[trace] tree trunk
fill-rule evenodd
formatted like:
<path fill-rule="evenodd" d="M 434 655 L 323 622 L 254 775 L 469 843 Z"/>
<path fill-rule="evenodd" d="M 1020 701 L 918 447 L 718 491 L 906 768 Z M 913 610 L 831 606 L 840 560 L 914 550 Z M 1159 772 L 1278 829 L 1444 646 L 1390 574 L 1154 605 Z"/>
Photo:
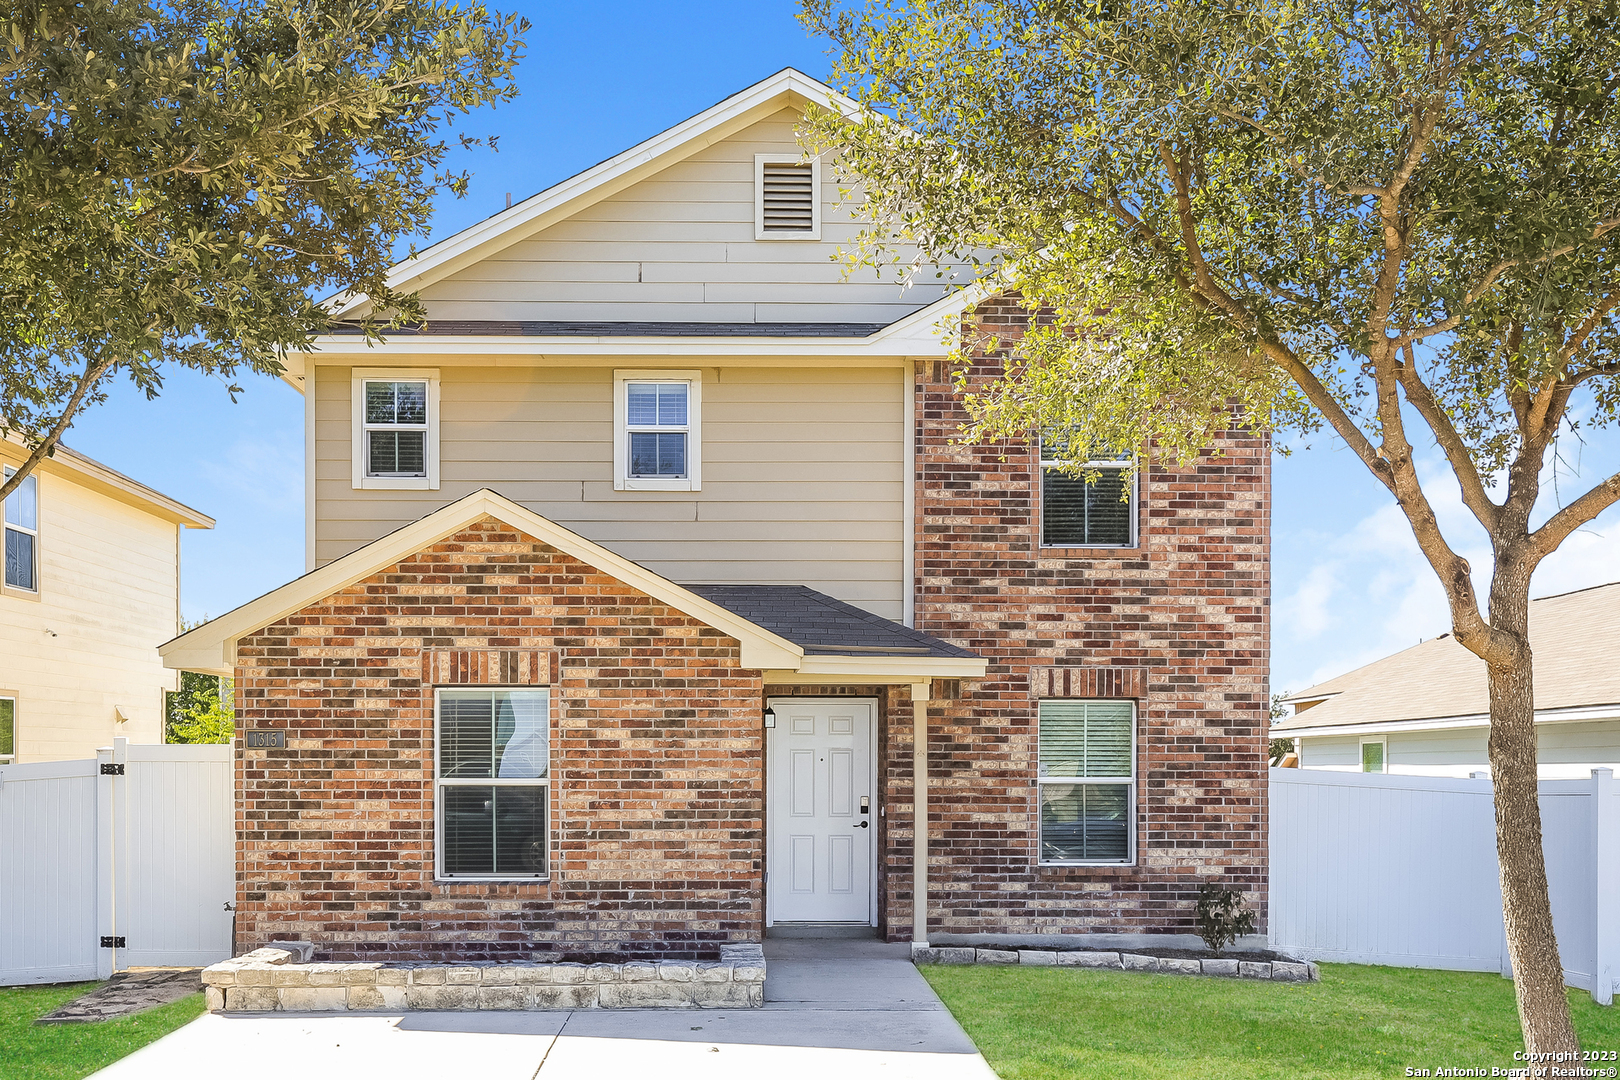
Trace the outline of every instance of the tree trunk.
<path fill-rule="evenodd" d="M 1519 644 L 1507 663 L 1488 665 L 1490 717 L 1489 757 L 1493 776 L 1496 831 L 1507 945 L 1514 972 L 1516 998 L 1526 1050 L 1536 1053 L 1578 1050 L 1565 991 L 1548 895 L 1537 786 L 1537 737 L 1534 724 L 1533 659 L 1528 640 L 1528 575 L 1499 574 L 1491 589 L 1490 619 L 1493 626 L 1516 636 Z"/>

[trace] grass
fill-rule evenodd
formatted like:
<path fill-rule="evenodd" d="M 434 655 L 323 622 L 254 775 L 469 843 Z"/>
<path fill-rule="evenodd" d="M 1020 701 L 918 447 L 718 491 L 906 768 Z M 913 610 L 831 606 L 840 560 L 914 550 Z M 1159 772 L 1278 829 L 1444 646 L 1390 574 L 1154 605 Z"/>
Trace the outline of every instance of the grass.
<path fill-rule="evenodd" d="M 1151 1077 L 1166 1080 L 1259 1080 L 1263 1078 L 1354 1080 L 1404 1076 L 1406 1068 L 1476 1067 L 1511 1066 L 1513 1051 L 1522 1049 L 1511 983 L 1499 975 L 1324 964 L 1320 983 L 1288 984 L 1074 969 L 934 965 L 921 970 L 1003 1080 Z M 1585 992 L 1570 991 L 1575 1026 L 1585 1049 L 1620 1050 L 1620 1011 L 1595 1005 Z"/>
<path fill-rule="evenodd" d="M 35 1025 L 32 1020 L 95 988 L 95 982 L 43 986 L 0 988 L 0 1080 L 79 1080 L 193 1020 L 204 1011 L 203 994 L 195 994 L 130 1017 L 92 1023 Z"/>

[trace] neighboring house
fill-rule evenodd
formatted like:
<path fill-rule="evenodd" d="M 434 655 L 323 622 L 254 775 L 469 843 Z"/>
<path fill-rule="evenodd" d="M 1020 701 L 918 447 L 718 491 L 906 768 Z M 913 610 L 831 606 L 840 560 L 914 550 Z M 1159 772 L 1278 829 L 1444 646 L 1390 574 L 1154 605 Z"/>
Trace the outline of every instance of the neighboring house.
<path fill-rule="evenodd" d="M 310 574 L 165 645 L 170 666 L 235 675 L 240 729 L 238 944 L 309 938 L 326 957 L 488 958 L 704 953 L 783 924 L 869 926 L 893 940 L 980 934 L 1189 933 L 1199 884 L 1224 881 L 1265 911 L 1269 443 L 1239 430 L 1183 469 L 1150 460 L 1132 481 L 1108 461 L 1095 488 L 1044 467 L 1035 446 L 964 447 L 954 442 L 963 413 L 946 363 L 967 297 L 934 281 L 910 289 L 860 273 L 846 279 L 832 257 L 857 228 L 821 162 L 802 163 L 793 132 L 805 106 L 844 104 L 822 84 L 789 70 L 430 249 L 394 273 L 426 300 L 430 324 L 371 348 L 356 334 L 333 334 L 289 371 L 306 396 Z M 1016 303 L 992 298 L 973 317 L 1007 348 L 1024 324 Z M 978 353 L 974 379 L 999 371 L 1004 352 Z"/>
<path fill-rule="evenodd" d="M 215 521 L 63 445 L 42 461 L 4 503 L 4 577 L 0 584 L 0 763 L 87 758 L 118 734 L 138 743 L 162 743 L 164 692 L 176 688 L 177 673 L 166 669 L 156 647 L 180 629 L 180 529 L 213 527 Z M 18 442 L 0 440 L 0 466 L 8 479 L 28 455 Z"/>
<path fill-rule="evenodd" d="M 1490 771 L 1487 749 L 1489 716 L 1486 664 L 1445 634 L 1284 699 L 1296 709 L 1273 729 L 1277 737 L 1295 737 L 1302 768 L 1463 777 Z M 1586 778 L 1593 768 L 1620 769 L 1620 592 L 1620 582 L 1531 601 L 1529 612 L 1540 778 L 1547 779 Z"/>

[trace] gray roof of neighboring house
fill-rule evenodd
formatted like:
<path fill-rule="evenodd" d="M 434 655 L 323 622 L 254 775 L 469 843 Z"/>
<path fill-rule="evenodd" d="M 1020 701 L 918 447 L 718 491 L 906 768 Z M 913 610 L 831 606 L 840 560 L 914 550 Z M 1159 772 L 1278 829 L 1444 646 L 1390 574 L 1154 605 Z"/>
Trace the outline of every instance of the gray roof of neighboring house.
<path fill-rule="evenodd" d="M 1489 711 L 1485 663 L 1446 634 L 1285 698 L 1288 703 L 1326 699 L 1277 723 L 1275 731 L 1482 715 Z M 1528 628 L 1533 655 L 1533 682 L 1536 710 L 1620 704 L 1620 581 L 1583 590 L 1532 600 Z"/>
<path fill-rule="evenodd" d="M 883 329 L 889 324 L 877 323 L 722 322 L 600 322 L 493 320 L 447 320 L 435 319 L 425 324 L 388 329 L 384 336 L 444 335 L 465 336 L 635 336 L 668 337 L 709 336 L 720 337 L 830 337 L 865 338 Z M 363 331 L 358 323 L 338 323 L 330 328 L 330 333 L 341 335 L 359 334 Z"/>
<path fill-rule="evenodd" d="M 682 587 L 804 648 L 807 654 L 972 657 L 977 654 L 943 640 L 876 615 L 805 586 L 687 584 Z"/>

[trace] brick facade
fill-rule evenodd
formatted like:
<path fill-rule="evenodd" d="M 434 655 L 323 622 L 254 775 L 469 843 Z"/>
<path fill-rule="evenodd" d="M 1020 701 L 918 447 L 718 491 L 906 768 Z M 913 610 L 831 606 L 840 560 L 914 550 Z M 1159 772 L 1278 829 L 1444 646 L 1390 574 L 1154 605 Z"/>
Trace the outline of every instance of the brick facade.
<path fill-rule="evenodd" d="M 1191 932 L 1197 886 L 1208 878 L 1241 890 L 1264 921 L 1267 882 L 1266 817 L 1268 699 L 1270 448 L 1268 439 L 1240 430 L 1225 432 L 1197 463 L 1183 469 L 1151 459 L 1140 477 L 1140 545 L 1133 549 L 1041 549 L 1039 541 L 1039 465 L 1033 447 L 963 447 L 950 442 L 965 418 L 945 364 L 919 364 L 917 425 L 916 626 L 991 658 L 987 679 L 965 687 L 963 699 L 931 706 L 931 933 Z M 1036 703 L 1040 697 L 1089 697 L 1137 700 L 1137 861 L 1131 868 L 1037 866 Z M 909 800 L 910 718 L 886 740 L 888 798 Z M 1018 338 L 1026 316 L 1015 300 L 982 304 L 976 317 L 1004 349 Z M 910 936 L 909 873 L 890 873 L 886 882 L 890 939 Z M 888 864 L 910 868 L 909 805 L 892 801 Z M 979 381 L 1000 372 L 1000 354 L 978 354 L 971 375 Z"/>
<path fill-rule="evenodd" d="M 287 729 L 286 750 L 238 750 L 238 951 L 274 940 L 309 940 L 328 959 L 500 960 L 717 955 L 722 941 L 759 941 L 762 928 L 763 794 L 760 674 L 740 668 L 738 642 L 549 547 L 489 518 L 242 640 L 237 654 L 238 725 Z M 551 880 L 535 884 L 434 882 L 433 701 L 435 685 L 552 685 Z"/>

